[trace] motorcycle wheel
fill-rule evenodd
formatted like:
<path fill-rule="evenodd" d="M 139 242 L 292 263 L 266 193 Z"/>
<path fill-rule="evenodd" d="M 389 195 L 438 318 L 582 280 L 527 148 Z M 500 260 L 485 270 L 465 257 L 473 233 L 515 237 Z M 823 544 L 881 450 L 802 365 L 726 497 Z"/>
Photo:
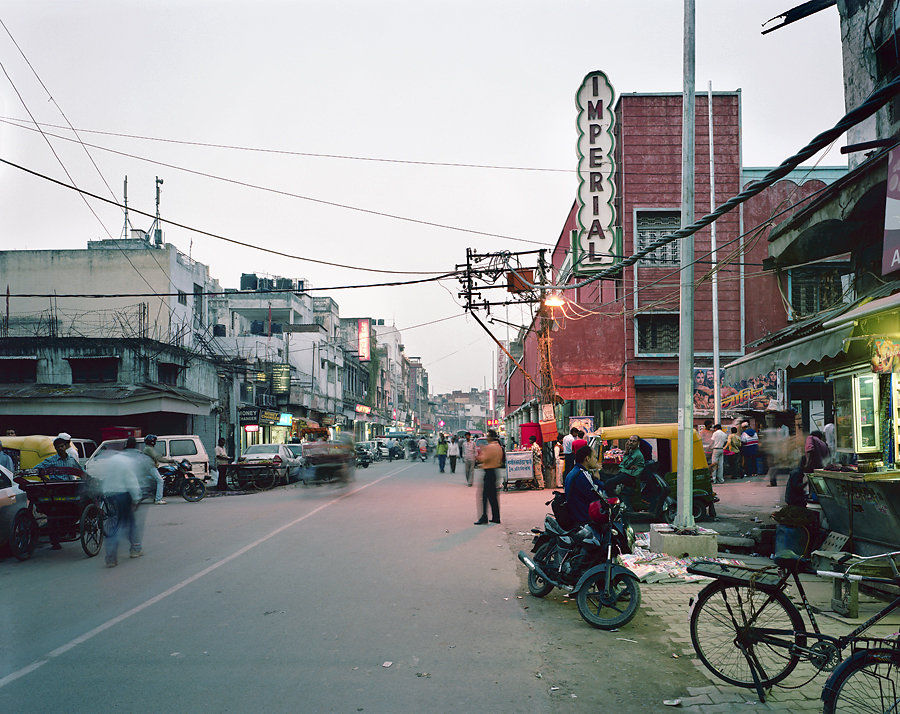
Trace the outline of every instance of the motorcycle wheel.
<path fill-rule="evenodd" d="M 663 509 L 663 517 L 666 523 L 670 525 L 674 524 L 677 514 L 677 504 L 673 503 Z"/>
<path fill-rule="evenodd" d="M 197 502 L 203 499 L 205 495 L 206 487 L 204 483 L 199 478 L 184 478 L 181 494 L 184 499 L 189 502 Z"/>
<path fill-rule="evenodd" d="M 20 561 L 25 561 L 31 557 L 36 545 L 38 526 L 30 511 L 23 509 L 17 513 L 10 528 L 9 546 L 15 558 Z"/>
<path fill-rule="evenodd" d="M 549 594 L 554 588 L 553 584 L 547 582 L 533 570 L 529 570 L 528 577 L 528 585 L 529 591 L 534 597 L 542 598 Z M 542 570 L 546 568 L 555 554 L 556 548 L 554 542 L 549 542 L 542 545 L 534 555 L 534 561 L 541 566 Z"/>
<path fill-rule="evenodd" d="M 584 620 L 593 627 L 606 630 L 616 629 L 630 622 L 635 616 L 640 605 L 641 597 L 639 586 L 635 579 L 623 573 L 614 574 L 611 579 L 609 591 L 606 590 L 606 572 L 598 572 L 587 580 L 577 593 L 576 600 L 579 612 Z"/>

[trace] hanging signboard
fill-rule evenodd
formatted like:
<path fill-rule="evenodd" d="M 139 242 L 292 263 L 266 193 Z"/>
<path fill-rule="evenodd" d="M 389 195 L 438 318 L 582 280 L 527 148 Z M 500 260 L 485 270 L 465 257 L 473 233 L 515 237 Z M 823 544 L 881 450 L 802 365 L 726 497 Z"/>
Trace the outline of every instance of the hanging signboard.
<path fill-rule="evenodd" d="M 290 393 L 290 383 L 291 369 L 289 364 L 274 364 L 272 367 L 272 394 L 286 394 Z"/>
<path fill-rule="evenodd" d="M 613 264 L 621 252 L 621 230 L 617 223 L 615 204 L 615 165 L 614 161 L 615 143 L 614 130 L 615 116 L 613 111 L 615 92 L 606 74 L 596 70 L 585 77 L 576 95 L 578 139 L 577 148 L 578 156 L 577 231 L 573 232 L 572 243 L 573 267 L 575 274 L 590 274 Z"/>
<path fill-rule="evenodd" d="M 887 191 L 885 209 L 884 232 L 882 264 L 882 275 L 887 275 L 900 269 L 900 148 L 894 148 L 889 153 L 887 175 Z"/>
<path fill-rule="evenodd" d="M 257 425 L 259 422 L 259 409 L 255 407 L 241 407 L 239 410 L 239 425 L 243 427 L 249 425 Z"/>
<path fill-rule="evenodd" d="M 358 319 L 358 353 L 360 362 L 370 361 L 371 357 L 370 350 L 371 343 L 370 328 L 370 319 Z"/>
<path fill-rule="evenodd" d="M 569 417 L 569 430 L 574 427 L 585 433 L 585 435 L 592 435 L 594 432 L 594 416 L 581 416 L 579 417 Z"/>

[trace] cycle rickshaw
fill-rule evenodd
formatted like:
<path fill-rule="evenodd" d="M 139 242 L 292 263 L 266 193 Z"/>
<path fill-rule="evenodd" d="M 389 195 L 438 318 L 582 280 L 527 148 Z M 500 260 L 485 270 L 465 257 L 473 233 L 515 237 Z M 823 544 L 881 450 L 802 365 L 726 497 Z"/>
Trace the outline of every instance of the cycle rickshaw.
<path fill-rule="evenodd" d="M 26 494 L 29 506 L 18 512 L 14 518 L 9 546 L 17 559 L 25 560 L 31 557 L 39 537 L 47 537 L 55 550 L 64 542 L 80 541 L 85 554 L 89 557 L 96 556 L 101 550 L 104 534 L 104 501 L 98 482 L 80 469 L 59 467 L 25 469 L 17 472 L 14 480 Z"/>

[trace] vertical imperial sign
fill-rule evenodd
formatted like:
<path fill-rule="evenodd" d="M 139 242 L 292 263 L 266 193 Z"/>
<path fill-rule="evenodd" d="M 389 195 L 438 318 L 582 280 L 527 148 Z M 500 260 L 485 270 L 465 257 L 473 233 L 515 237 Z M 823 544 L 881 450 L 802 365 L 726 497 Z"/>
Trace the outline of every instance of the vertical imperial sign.
<path fill-rule="evenodd" d="M 575 274 L 588 274 L 612 265 L 621 251 L 621 229 L 617 226 L 615 204 L 614 121 L 613 105 L 615 100 L 615 92 L 606 75 L 599 70 L 586 76 L 576 95 L 578 139 L 578 193 L 577 232 L 573 235 L 572 250 Z"/>

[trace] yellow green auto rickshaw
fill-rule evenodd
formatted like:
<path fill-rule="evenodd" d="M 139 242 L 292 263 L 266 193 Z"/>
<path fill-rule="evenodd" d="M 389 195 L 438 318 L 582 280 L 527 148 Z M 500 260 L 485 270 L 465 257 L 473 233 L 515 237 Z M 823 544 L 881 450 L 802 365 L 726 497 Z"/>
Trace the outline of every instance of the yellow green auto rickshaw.
<path fill-rule="evenodd" d="M 646 460 L 656 462 L 655 472 L 668 484 L 671 497 L 675 498 L 677 491 L 678 426 L 674 423 L 658 424 L 635 424 L 600 427 L 594 433 L 600 443 L 594 447 L 604 471 L 598 476 L 602 479 L 604 474 L 610 475 L 617 471 L 616 459 L 603 458 L 613 449 L 624 449 L 625 443 L 630 436 L 637 435 L 641 441 L 640 447 Z M 719 500 L 713 491 L 710 470 L 699 434 L 693 429 L 693 492 L 692 507 L 694 518 L 700 520 L 716 518 L 715 503 Z M 631 510 L 640 512 L 642 507 L 646 510 L 649 504 L 642 500 L 639 495 L 634 495 Z M 664 514 L 667 520 L 674 514 Z"/>
<path fill-rule="evenodd" d="M 38 435 L 30 436 L 0 436 L 0 441 L 4 450 L 17 452 L 18 456 L 13 458 L 17 469 L 31 469 L 45 459 L 56 454 L 53 444 L 54 437 Z"/>

